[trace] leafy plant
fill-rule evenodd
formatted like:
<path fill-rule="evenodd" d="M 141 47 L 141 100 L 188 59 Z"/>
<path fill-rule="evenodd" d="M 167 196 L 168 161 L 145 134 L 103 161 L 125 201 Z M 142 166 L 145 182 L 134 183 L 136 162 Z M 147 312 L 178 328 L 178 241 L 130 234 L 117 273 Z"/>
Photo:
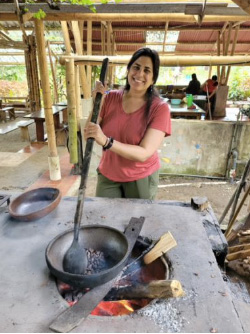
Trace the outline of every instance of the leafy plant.
<path fill-rule="evenodd" d="M 243 67 L 236 67 L 231 73 L 229 83 L 229 93 L 228 95 L 229 99 L 234 100 L 232 101 L 244 100 L 248 97 L 250 97 L 250 89 L 249 74 L 249 70 Z"/>
<path fill-rule="evenodd" d="M 96 8 L 93 1 L 91 0 L 54 0 L 53 3 L 54 6 L 58 5 L 61 3 L 67 3 L 75 5 L 79 5 L 86 6 L 93 12 L 96 13 Z M 34 14 L 34 17 L 38 19 L 42 19 L 46 17 L 46 13 L 41 9 L 40 8 L 38 12 Z M 25 4 L 27 5 L 30 4 L 34 4 L 38 2 L 40 0 L 25 0 Z M 101 0 L 102 5 L 103 4 L 107 4 L 108 2 L 108 0 Z M 24 7 L 23 9 L 24 13 L 28 11 L 27 7 Z M 115 3 L 118 3 L 122 1 L 123 0 L 115 0 Z"/>

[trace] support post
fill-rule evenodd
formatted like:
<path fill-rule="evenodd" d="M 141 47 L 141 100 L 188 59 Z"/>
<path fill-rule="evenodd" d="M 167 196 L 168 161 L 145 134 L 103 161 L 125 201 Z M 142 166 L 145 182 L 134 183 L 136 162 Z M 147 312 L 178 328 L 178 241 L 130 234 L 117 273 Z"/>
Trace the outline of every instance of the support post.
<path fill-rule="evenodd" d="M 51 180 L 61 180 L 61 175 L 59 157 L 57 152 L 55 132 L 53 115 L 52 110 L 52 100 L 50 88 L 48 67 L 47 66 L 47 61 L 45 44 L 44 35 L 44 25 L 42 20 L 35 19 L 35 30 L 37 43 L 39 66 L 40 74 L 44 104 L 45 120 L 47 130 L 49 155 L 48 157 L 50 177 Z"/>

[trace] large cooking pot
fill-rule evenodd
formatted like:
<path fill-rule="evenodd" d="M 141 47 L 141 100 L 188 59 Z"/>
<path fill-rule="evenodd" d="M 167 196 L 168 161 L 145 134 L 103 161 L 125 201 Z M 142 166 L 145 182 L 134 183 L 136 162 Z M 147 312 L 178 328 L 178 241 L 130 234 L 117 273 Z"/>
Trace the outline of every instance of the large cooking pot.
<path fill-rule="evenodd" d="M 97 225 L 87 225 L 81 227 L 79 233 L 79 244 L 88 249 L 94 249 L 92 250 L 103 252 L 105 259 L 105 268 L 99 272 L 87 275 L 72 274 L 64 271 L 63 268 L 63 259 L 66 252 L 69 248 L 72 242 L 74 229 L 69 230 L 60 234 L 49 243 L 46 250 L 46 260 L 48 267 L 53 275 L 57 277 L 60 280 L 74 287 L 86 288 L 92 288 L 107 282 L 118 275 L 125 263 L 130 253 L 129 241 L 123 233 L 109 226 Z"/>

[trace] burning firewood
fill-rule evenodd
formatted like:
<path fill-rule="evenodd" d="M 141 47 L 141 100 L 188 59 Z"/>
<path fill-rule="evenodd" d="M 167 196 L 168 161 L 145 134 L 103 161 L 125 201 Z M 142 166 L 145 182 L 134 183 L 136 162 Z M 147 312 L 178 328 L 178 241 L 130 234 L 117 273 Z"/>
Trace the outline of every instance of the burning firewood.
<path fill-rule="evenodd" d="M 181 297 L 185 295 L 184 291 L 183 291 L 181 283 L 177 280 L 155 280 L 157 281 L 152 281 L 148 283 L 138 283 L 128 286 L 115 288 L 111 289 L 107 296 L 106 295 L 105 300 L 119 300 L 126 299 L 124 300 L 135 299 L 140 299 L 147 298 L 151 299 L 160 298 L 172 298 Z"/>

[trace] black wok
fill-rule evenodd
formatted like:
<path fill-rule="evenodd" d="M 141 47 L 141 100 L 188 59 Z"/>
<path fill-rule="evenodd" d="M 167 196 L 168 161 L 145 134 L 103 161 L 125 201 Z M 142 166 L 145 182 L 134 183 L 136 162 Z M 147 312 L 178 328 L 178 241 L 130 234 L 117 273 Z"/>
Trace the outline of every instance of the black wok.
<path fill-rule="evenodd" d="M 87 249 L 93 249 L 104 253 L 105 261 L 105 269 L 99 272 L 88 275 L 83 275 L 68 273 L 63 270 L 63 260 L 65 253 L 71 245 L 74 231 L 73 229 L 62 233 L 52 240 L 47 247 L 46 252 L 46 260 L 48 267 L 53 275 L 57 277 L 60 280 L 74 287 L 86 288 L 92 288 L 107 282 L 118 275 L 125 263 L 131 251 L 129 241 L 123 233 L 109 226 L 93 225 L 80 226 L 79 235 L 79 243 Z"/>

